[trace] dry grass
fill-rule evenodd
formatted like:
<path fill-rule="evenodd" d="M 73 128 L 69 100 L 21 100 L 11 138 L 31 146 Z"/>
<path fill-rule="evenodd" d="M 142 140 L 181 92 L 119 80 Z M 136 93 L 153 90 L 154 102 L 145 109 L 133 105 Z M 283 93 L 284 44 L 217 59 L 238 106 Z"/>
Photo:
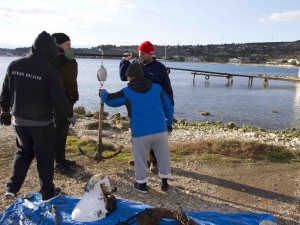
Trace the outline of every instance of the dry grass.
<path fill-rule="evenodd" d="M 201 154 L 216 154 L 228 157 L 243 159 L 265 160 L 274 161 L 284 161 L 299 160 L 300 153 L 295 153 L 289 149 L 285 147 L 265 144 L 252 141 L 247 142 L 243 141 L 233 140 L 227 140 L 202 140 L 193 142 L 183 143 L 176 143 L 171 145 L 171 152 L 177 153 L 177 159 L 180 155 L 184 156 L 194 154 L 198 155 Z"/>

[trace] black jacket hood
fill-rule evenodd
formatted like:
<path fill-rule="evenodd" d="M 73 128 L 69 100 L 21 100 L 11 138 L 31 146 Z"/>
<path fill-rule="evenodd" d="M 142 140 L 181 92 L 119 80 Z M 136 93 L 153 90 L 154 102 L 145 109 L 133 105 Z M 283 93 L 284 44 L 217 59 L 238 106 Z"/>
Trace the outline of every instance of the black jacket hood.
<path fill-rule="evenodd" d="M 152 82 L 150 80 L 143 77 L 141 78 L 136 78 L 130 82 L 128 83 L 128 87 L 133 90 L 137 92 L 144 93 L 148 91 L 152 86 Z"/>
<path fill-rule="evenodd" d="M 43 31 L 37 36 L 30 50 L 29 54 L 38 55 L 39 55 L 48 62 L 52 61 L 58 54 L 59 53 L 58 48 L 55 43 L 53 39 L 50 34 L 45 31 Z"/>

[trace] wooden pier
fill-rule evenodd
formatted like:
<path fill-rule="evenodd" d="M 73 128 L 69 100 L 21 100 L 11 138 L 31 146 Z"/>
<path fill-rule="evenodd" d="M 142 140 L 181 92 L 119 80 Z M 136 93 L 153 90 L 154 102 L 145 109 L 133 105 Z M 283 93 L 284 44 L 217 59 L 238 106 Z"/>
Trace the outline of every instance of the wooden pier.
<path fill-rule="evenodd" d="M 195 83 L 195 79 L 196 75 L 204 76 L 205 79 L 208 80 L 212 77 L 223 77 L 227 79 L 228 86 L 232 86 L 233 82 L 233 77 L 243 77 L 248 78 L 248 87 L 252 87 L 254 78 L 258 78 L 263 80 L 263 85 L 264 87 L 268 86 L 269 82 L 267 81 L 272 80 L 286 81 L 296 83 L 300 82 L 300 77 L 296 76 L 275 76 L 262 74 L 252 75 L 245 75 L 228 73 L 216 72 L 209 71 L 191 70 L 192 69 L 175 68 L 169 67 L 166 69 L 171 70 L 178 70 L 191 72 L 193 76 L 193 83 Z"/>

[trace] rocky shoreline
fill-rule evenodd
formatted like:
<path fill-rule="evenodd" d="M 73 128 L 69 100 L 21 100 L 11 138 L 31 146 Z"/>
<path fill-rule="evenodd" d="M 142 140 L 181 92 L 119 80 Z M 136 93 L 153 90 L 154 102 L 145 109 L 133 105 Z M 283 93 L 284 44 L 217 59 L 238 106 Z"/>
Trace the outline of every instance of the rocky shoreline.
<path fill-rule="evenodd" d="M 242 141 L 256 141 L 267 144 L 274 145 L 284 146 L 293 150 L 300 151 L 300 130 L 294 128 L 281 131 L 275 131 L 252 127 L 244 126 L 236 126 L 233 122 L 225 124 L 217 122 L 187 122 L 183 119 L 179 120 L 174 119 L 173 130 L 169 138 L 170 143 L 182 142 L 186 142 L 204 139 L 214 140 L 227 139 L 236 139 Z M 103 139 L 118 141 L 118 139 L 122 140 L 124 144 L 122 145 L 130 146 L 130 132 L 129 127 L 130 127 L 128 118 L 123 118 L 117 113 L 107 120 L 108 114 L 105 115 L 103 127 Z M 73 129 L 78 136 L 95 136 L 99 134 L 97 129 L 98 125 L 99 111 L 85 113 L 84 107 L 79 107 L 74 110 L 78 116 L 78 122 Z"/>
<path fill-rule="evenodd" d="M 294 128 L 289 130 L 277 131 L 267 130 L 258 128 L 243 126 L 236 126 L 232 123 L 225 124 L 209 122 L 185 122 L 185 120 L 179 120 L 174 123 L 172 133 L 169 137 L 169 143 L 181 143 L 199 140 L 221 140 L 223 139 L 245 141 L 256 141 L 261 143 L 279 146 L 283 146 L 295 151 L 300 151 L 300 131 Z M 111 116 L 111 118 L 104 121 L 103 131 L 102 133 L 104 141 L 112 142 L 116 144 L 121 144 L 125 146 L 130 146 L 131 135 L 130 131 L 128 118 L 120 118 L 118 114 Z M 77 135 L 78 137 L 87 136 L 96 139 L 98 135 L 98 112 L 91 114 L 82 114 L 77 112 L 77 122 L 75 126 L 70 128 L 70 135 Z M 15 136 L 12 127 L 1 126 L 0 132 L 0 136 Z"/>

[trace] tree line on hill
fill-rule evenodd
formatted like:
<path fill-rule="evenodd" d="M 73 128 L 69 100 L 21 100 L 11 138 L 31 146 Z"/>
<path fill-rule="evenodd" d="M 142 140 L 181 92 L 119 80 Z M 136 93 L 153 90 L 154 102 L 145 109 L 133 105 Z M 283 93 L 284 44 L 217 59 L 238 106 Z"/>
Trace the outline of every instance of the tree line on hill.
<path fill-rule="evenodd" d="M 238 58 L 247 63 L 266 63 L 264 62 L 279 60 L 286 61 L 290 59 L 300 59 L 300 40 L 292 42 L 262 42 L 260 43 L 228 44 L 192 45 L 159 45 L 155 46 L 155 56 L 158 58 L 177 61 L 186 61 L 211 62 L 226 63 L 233 58 Z M 120 57 L 125 52 L 132 52 L 133 56 L 138 56 L 137 45 L 124 46 L 108 45 L 99 45 L 99 46 L 88 48 L 72 48 L 77 57 L 93 57 L 93 55 L 101 55 L 100 49 L 104 52 L 106 58 L 110 58 L 108 55 L 115 55 L 111 58 Z M 0 48 L 0 56 L 23 56 L 27 54 L 29 47 L 23 47 L 19 48 L 11 49 L 4 48 Z"/>

